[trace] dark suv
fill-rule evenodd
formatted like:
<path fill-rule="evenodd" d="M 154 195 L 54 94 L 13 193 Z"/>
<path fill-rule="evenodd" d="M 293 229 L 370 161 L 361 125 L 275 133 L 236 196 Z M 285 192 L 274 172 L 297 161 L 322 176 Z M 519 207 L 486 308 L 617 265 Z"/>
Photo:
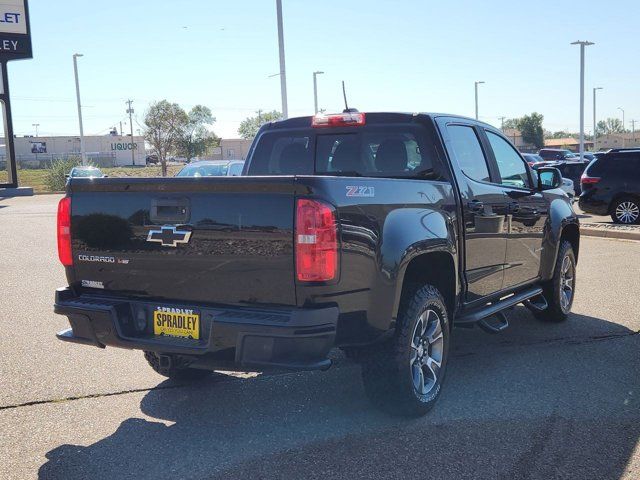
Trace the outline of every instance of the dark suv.
<path fill-rule="evenodd" d="M 575 153 L 569 150 L 565 149 L 544 148 L 539 150 L 538 154 L 546 161 L 578 160 L 579 158 Z"/>
<path fill-rule="evenodd" d="M 613 149 L 590 163 L 581 178 L 582 192 L 579 201 L 580 208 L 585 212 L 598 215 L 610 215 L 615 223 L 628 224 L 640 224 L 640 149 Z"/>

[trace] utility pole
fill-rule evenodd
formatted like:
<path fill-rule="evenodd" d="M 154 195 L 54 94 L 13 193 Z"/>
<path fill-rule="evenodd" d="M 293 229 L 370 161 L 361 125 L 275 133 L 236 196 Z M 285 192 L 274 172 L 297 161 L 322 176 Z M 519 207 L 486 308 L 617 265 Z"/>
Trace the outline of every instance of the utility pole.
<path fill-rule="evenodd" d="M 580 155 L 580 159 L 584 161 L 584 81 L 585 59 L 585 46 L 589 46 L 595 43 L 588 41 L 576 41 L 571 43 L 571 45 L 580 45 L 580 138 L 580 144 L 579 149 Z"/>
<path fill-rule="evenodd" d="M 76 92 L 79 123 L 80 137 L 80 149 L 82 165 L 86 165 L 86 158 L 84 138 L 82 116 L 79 82 L 77 62 L 77 58 L 84 55 L 76 53 L 77 54 L 73 54 L 74 71 L 75 79 Z"/>
<path fill-rule="evenodd" d="M 313 74 L 313 79 L 314 99 L 314 114 L 318 114 L 318 105 L 317 86 L 317 75 L 321 74 L 325 74 L 324 73 L 323 71 L 314 71 Z"/>
<path fill-rule="evenodd" d="M 40 124 L 38 123 L 32 124 L 33 127 L 35 127 L 35 137 L 38 137 L 38 128 Z"/>
<path fill-rule="evenodd" d="M 479 84 L 483 84 L 486 82 L 482 81 L 475 81 L 475 119 L 478 120 L 478 86 Z"/>
<path fill-rule="evenodd" d="M 123 136 L 123 134 L 122 121 L 118 122 L 120 123 L 120 130 L 119 132 L 120 136 Z"/>
<path fill-rule="evenodd" d="M 506 117 L 504 116 L 500 116 L 502 117 L 497 117 L 500 119 L 501 123 L 501 131 L 504 131 L 504 121 Z"/>
<path fill-rule="evenodd" d="M 134 141 L 133 132 L 132 113 L 133 115 L 134 111 L 131 105 L 134 101 L 130 99 L 124 102 L 128 104 L 128 108 L 126 112 L 127 113 L 129 114 L 130 125 L 131 139 L 131 148 L 132 166 L 135 166 L 135 147 L 136 145 Z"/>
<path fill-rule="evenodd" d="M 276 0 L 277 20 L 279 51 L 280 72 L 281 92 L 282 108 L 283 120 L 288 118 L 287 94 L 286 77 L 285 57 L 284 44 L 283 27 L 282 8 L 282 0 Z"/>
<path fill-rule="evenodd" d="M 597 127 L 596 106 L 596 92 L 597 90 L 601 90 L 604 88 L 600 87 L 594 87 L 593 90 L 593 134 L 594 150 L 598 149 L 597 148 L 596 146 L 597 140 Z"/>

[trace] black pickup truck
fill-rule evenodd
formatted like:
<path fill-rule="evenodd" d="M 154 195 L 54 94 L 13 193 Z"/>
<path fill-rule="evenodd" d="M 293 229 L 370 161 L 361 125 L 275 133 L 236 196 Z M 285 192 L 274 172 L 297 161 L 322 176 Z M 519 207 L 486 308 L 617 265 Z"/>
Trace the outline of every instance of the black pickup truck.
<path fill-rule="evenodd" d="M 551 167 L 532 171 L 507 139 L 494 127 L 468 118 L 439 114 L 366 113 L 348 110 L 340 114 L 288 119 L 262 126 L 250 150 L 242 176 L 226 178 L 72 178 L 58 209 L 58 249 L 70 285 L 56 291 L 55 312 L 67 316 L 72 327 L 57 334 L 60 340 L 100 347 L 111 346 L 142 350 L 153 370 L 170 377 L 198 377 L 214 369 L 264 370 L 269 368 L 326 369 L 331 365 L 329 351 L 337 346 L 362 363 L 364 387 L 374 403 L 401 414 L 422 415 L 434 404 L 444 379 L 452 327 L 480 327 L 489 332 L 499 332 L 509 324 L 502 311 L 522 302 L 543 321 L 563 321 L 572 307 L 580 232 L 577 218 L 566 195 L 559 189 L 560 173 Z"/>

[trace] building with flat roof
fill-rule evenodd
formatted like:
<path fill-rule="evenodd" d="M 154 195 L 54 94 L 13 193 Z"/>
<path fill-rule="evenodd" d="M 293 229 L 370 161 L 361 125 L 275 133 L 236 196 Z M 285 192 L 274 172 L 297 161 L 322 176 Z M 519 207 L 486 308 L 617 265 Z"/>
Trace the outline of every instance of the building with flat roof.
<path fill-rule="evenodd" d="M 633 148 L 640 147 L 640 131 L 633 132 L 610 134 L 598 136 L 596 140 L 596 148 L 599 150 L 605 150 L 613 148 Z"/>
<path fill-rule="evenodd" d="M 518 150 L 522 152 L 529 153 L 537 152 L 538 149 L 532 144 L 527 143 L 523 140 L 521 132 L 517 129 L 505 128 L 502 133 L 509 138 L 513 144 Z"/>
<path fill-rule="evenodd" d="M 579 139 L 572 137 L 566 137 L 564 138 L 555 138 L 545 139 L 545 148 L 568 149 L 574 151 L 579 151 Z M 584 145 L 585 150 L 593 150 L 593 141 L 589 141 L 585 140 Z"/>
<path fill-rule="evenodd" d="M 98 166 L 109 167 L 107 166 L 145 165 L 146 156 L 144 138 L 140 136 L 134 136 L 132 141 L 130 136 L 105 135 L 101 136 L 85 136 L 85 153 L 90 162 Z M 39 168 L 45 166 L 53 160 L 76 156 L 80 156 L 80 136 L 64 136 L 40 137 L 27 136 L 14 138 L 16 157 L 19 167 L 28 168 Z M 4 138 L 0 138 L 0 160 L 4 161 L 6 155 Z M 134 152 L 133 159 L 131 152 L 132 148 Z"/>

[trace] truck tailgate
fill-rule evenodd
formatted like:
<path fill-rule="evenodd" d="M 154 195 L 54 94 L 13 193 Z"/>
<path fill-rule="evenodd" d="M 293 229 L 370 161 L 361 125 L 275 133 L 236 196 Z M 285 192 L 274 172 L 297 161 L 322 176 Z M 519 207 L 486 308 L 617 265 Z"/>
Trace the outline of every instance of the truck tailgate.
<path fill-rule="evenodd" d="M 206 178 L 73 179 L 69 185 L 72 218 L 71 229 L 73 256 L 72 279 L 83 288 L 123 295 L 204 303 L 296 305 L 293 254 L 293 224 L 295 201 L 295 186 L 293 177 L 214 177 Z"/>

